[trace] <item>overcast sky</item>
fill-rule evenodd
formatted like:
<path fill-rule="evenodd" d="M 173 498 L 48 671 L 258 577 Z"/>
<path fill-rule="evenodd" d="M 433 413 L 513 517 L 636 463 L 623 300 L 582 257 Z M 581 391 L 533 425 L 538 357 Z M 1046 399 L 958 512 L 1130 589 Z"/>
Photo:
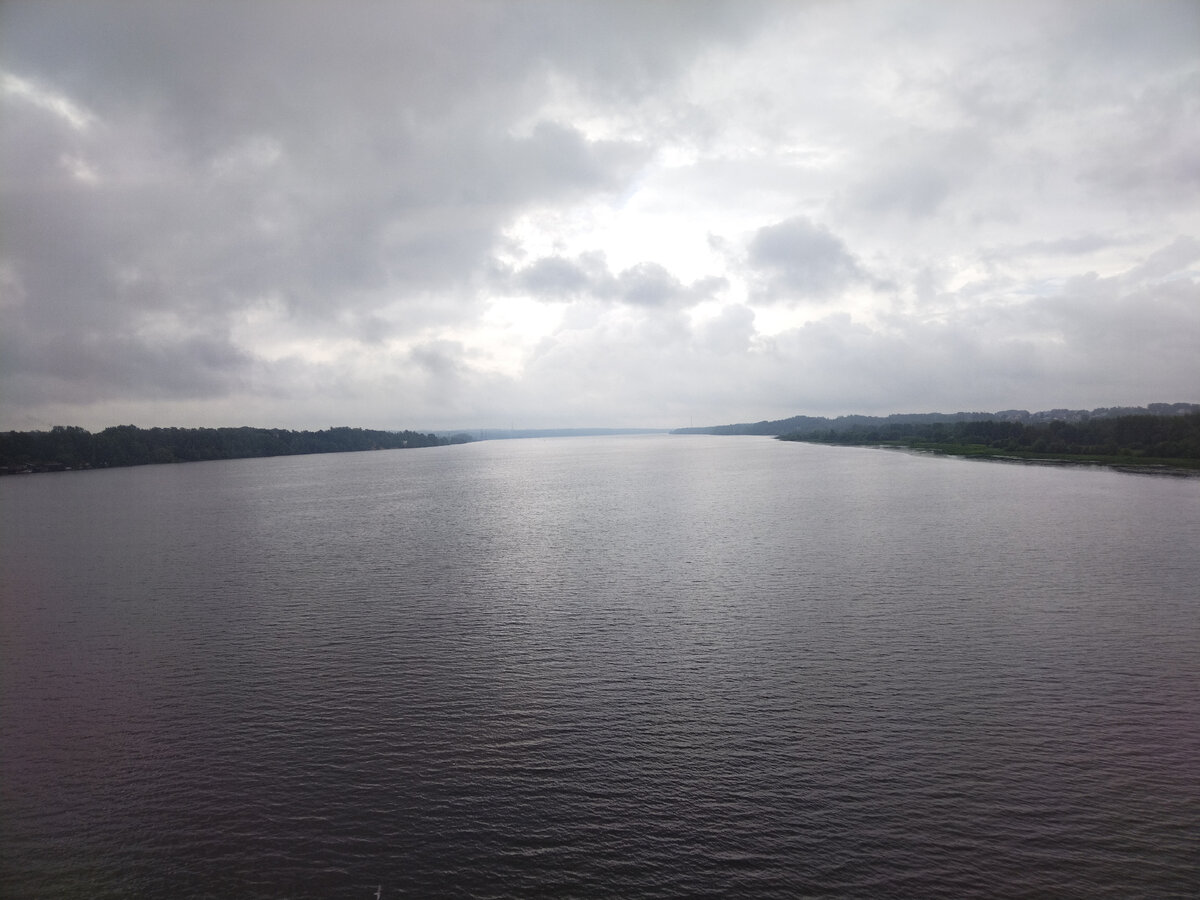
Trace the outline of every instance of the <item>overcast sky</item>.
<path fill-rule="evenodd" d="M 1136 405 L 1200 399 L 1200 2 L 777 2 L 245 2 L 3 2 L 0 16 L 0 429 L 48 428 L 49 424 L 404 428 L 704 425 L 797 415 Z"/>

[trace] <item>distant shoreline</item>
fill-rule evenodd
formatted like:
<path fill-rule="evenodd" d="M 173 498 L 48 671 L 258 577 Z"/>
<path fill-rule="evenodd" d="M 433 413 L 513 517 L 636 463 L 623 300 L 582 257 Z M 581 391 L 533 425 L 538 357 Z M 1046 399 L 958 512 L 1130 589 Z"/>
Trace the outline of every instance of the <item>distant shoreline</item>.
<path fill-rule="evenodd" d="M 411 431 L 382 431 L 338 426 L 314 432 L 246 427 L 226 428 L 140 428 L 130 425 L 111 427 L 95 433 L 73 426 L 55 426 L 50 431 L 0 432 L 0 476 L 221 460 L 261 458 L 391 449 L 413 449 L 471 442 L 473 438 L 466 434 L 442 436 Z"/>
<path fill-rule="evenodd" d="M 1072 422 L 1059 420 L 1024 422 L 989 419 L 946 421 L 888 421 L 864 424 L 857 422 L 840 427 L 800 429 L 776 436 L 780 440 L 855 446 L 891 447 L 968 458 L 1046 465 L 1096 465 L 1136 473 L 1178 475 L 1200 473 L 1200 411 L 1182 411 L 1165 414 L 1102 415 Z"/>

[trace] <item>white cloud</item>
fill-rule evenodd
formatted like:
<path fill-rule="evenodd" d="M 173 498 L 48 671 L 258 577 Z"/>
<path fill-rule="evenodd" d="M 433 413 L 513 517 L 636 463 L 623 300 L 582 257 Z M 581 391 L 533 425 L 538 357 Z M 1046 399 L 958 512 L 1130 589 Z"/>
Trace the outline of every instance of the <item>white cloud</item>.
<path fill-rule="evenodd" d="M 95 122 L 95 115 L 79 105 L 66 95 L 12 73 L 0 73 L 0 90 L 6 97 L 29 103 L 36 107 L 51 112 L 75 131 L 84 132 Z"/>

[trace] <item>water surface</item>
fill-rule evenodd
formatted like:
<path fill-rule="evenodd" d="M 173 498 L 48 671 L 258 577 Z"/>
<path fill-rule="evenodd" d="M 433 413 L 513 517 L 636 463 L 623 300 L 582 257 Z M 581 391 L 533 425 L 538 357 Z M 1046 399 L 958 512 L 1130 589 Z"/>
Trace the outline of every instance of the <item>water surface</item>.
<path fill-rule="evenodd" d="M 0 892 L 9 897 L 314 897 L 431 896 L 1194 897 L 1200 882 L 1200 483 L 1084 469 L 1017 466 L 748 438 L 655 435 L 490 442 L 434 449 L 217 462 L 0 479 L 0 759 L 3 763 Z"/>

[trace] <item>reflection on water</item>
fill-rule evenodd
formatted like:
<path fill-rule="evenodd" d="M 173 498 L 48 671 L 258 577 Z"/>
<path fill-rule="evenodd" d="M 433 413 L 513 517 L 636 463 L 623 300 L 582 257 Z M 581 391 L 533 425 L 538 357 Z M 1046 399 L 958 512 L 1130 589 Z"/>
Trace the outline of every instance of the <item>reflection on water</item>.
<path fill-rule="evenodd" d="M 3 801 L 0 888 L 11 897 L 240 896 L 344 897 L 393 896 L 1191 896 L 1199 878 L 1194 832 L 1200 750 L 1200 484 L 1096 471 L 1005 466 L 748 438 L 642 436 L 475 443 L 464 447 L 207 463 L 1 480 Z"/>

